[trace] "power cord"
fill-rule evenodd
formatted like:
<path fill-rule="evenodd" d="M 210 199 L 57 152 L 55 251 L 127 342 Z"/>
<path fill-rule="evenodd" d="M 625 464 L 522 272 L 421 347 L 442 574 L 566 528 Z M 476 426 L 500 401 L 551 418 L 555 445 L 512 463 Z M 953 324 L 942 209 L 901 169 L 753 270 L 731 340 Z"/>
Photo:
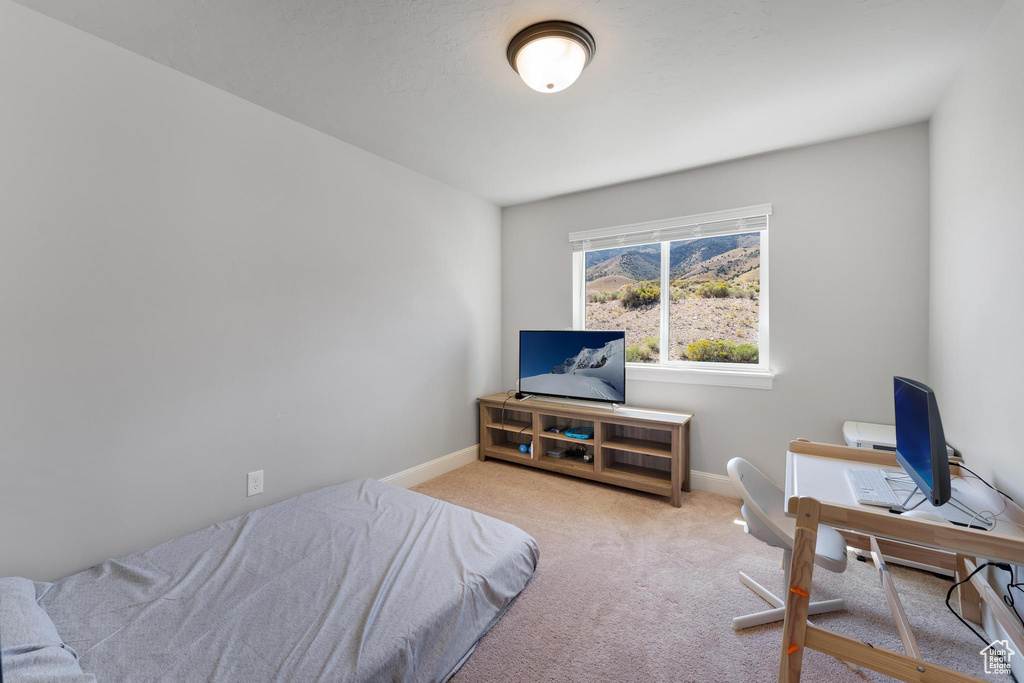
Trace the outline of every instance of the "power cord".
<path fill-rule="evenodd" d="M 1007 562 L 984 562 L 986 563 L 977 565 L 972 572 L 968 574 L 966 579 L 955 582 L 946 593 L 946 606 L 959 621 L 965 626 L 970 629 L 973 634 L 977 636 L 980 641 L 988 645 L 989 643 L 964 617 L 956 613 L 949 601 L 956 589 L 971 581 L 975 574 L 990 565 L 1008 572 L 1011 576 L 1011 582 L 1013 582 L 1014 569 Z M 1024 591 L 1020 588 L 1021 584 L 1011 583 L 1007 585 L 1007 595 L 1002 597 L 1013 610 L 1017 617 L 1021 619 L 1021 615 L 1017 613 L 1017 609 L 1014 605 L 1014 600 L 1010 591 L 1011 585 L 1020 591 Z M 1024 619 L 1020 622 L 1024 625 Z"/>
<path fill-rule="evenodd" d="M 958 463 L 957 466 L 961 469 L 965 470 L 975 477 L 989 488 L 1008 499 L 1009 501 L 1014 502 L 1012 497 L 996 488 L 972 470 L 963 465 Z"/>
<path fill-rule="evenodd" d="M 507 402 L 513 398 L 514 390 L 508 390 L 506 399 L 502 402 L 501 420 L 502 432 L 505 432 L 505 414 Z M 520 436 L 528 429 L 533 426 L 529 423 L 521 429 L 518 433 Z"/>
<path fill-rule="evenodd" d="M 954 610 L 950 603 L 953 592 L 960 586 L 967 582 L 983 569 L 989 566 L 994 566 L 1008 572 L 1012 575 L 1012 569 L 1009 564 L 1001 562 L 985 562 L 977 567 L 965 578 L 954 583 L 947 592 L 945 603 L 950 612 L 985 644 L 986 646 L 990 644 L 984 636 L 976 630 L 973 626 Z"/>
<path fill-rule="evenodd" d="M 1006 593 L 1003 597 L 1004 603 L 1009 607 L 1024 627 L 1024 619 L 1016 608 L 1013 591 L 1015 589 L 1024 593 L 1024 582 L 1018 582 L 1015 570 L 1009 564 L 1001 562 L 987 562 L 979 566 L 964 579 L 953 584 L 947 593 L 946 600 L 946 607 L 985 644 L 989 644 L 985 637 L 955 611 L 950 604 L 951 595 L 959 586 L 968 581 L 976 574 L 989 565 L 994 566 L 1007 572 L 1011 575 L 1011 579 L 1006 585 Z M 1009 501 L 1014 502 L 1014 498 L 995 487 L 975 472 L 961 463 L 956 463 L 959 468 L 966 471 L 985 485 Z M 974 518 L 978 517 L 983 513 L 977 513 Z M 990 513 L 994 519 L 998 515 Z M 1018 680 L 1010 673 L 1013 680 Z M 1004 511 L 1006 506 L 1006 501 L 1004 501 Z M 954 453 L 959 456 L 959 451 Z"/>
<path fill-rule="evenodd" d="M 507 393 L 507 398 L 503 401 L 502 405 L 501 418 L 502 431 L 504 431 L 505 425 L 505 415 L 506 405 L 509 400 L 513 397 L 514 390 L 509 390 Z"/>
<path fill-rule="evenodd" d="M 1016 589 L 1024 593 L 1024 588 L 1020 587 L 1024 584 L 1016 583 L 1011 581 L 1011 583 L 1006 584 L 1006 588 L 1007 594 L 1003 596 L 1003 602 L 1009 606 L 1024 627 L 1024 619 L 1016 609 L 1012 589 Z"/>

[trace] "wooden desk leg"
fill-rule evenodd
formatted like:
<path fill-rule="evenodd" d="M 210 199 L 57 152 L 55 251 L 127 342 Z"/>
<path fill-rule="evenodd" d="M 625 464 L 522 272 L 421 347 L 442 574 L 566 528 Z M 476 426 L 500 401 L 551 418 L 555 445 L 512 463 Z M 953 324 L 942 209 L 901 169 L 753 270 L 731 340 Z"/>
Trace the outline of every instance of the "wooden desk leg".
<path fill-rule="evenodd" d="M 981 597 L 970 581 L 958 586 L 958 597 L 960 605 L 961 617 L 976 624 L 982 624 Z M 965 559 L 969 559 L 972 563 L 976 563 L 976 558 L 958 554 L 956 554 L 956 580 L 961 581 L 965 579 L 968 573 L 964 563 Z"/>
<path fill-rule="evenodd" d="M 671 502 L 674 507 L 681 507 L 681 492 L 683 485 L 683 459 L 682 448 L 683 436 L 681 428 L 672 429 L 672 441 L 671 446 L 672 456 L 670 462 Z"/>
<path fill-rule="evenodd" d="M 800 679 L 812 582 L 820 504 L 816 499 L 802 496 L 799 501 L 788 591 L 786 595 L 786 605 L 778 680 L 782 683 L 797 683 Z"/>

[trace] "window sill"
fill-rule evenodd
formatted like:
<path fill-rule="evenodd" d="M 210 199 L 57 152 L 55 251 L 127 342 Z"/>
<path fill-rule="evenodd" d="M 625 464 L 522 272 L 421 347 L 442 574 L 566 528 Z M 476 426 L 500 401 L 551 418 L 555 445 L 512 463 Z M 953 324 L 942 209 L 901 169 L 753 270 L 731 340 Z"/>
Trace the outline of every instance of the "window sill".
<path fill-rule="evenodd" d="M 769 370 L 706 369 L 702 368 L 676 367 L 626 363 L 626 380 L 667 382 L 761 389 L 769 390 L 773 388 L 775 373 Z"/>

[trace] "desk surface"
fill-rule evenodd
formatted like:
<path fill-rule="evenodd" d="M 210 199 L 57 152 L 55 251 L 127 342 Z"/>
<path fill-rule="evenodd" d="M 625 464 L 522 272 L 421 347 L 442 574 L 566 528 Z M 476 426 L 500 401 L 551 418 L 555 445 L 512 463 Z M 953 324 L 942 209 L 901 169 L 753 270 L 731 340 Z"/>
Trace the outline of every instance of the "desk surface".
<path fill-rule="evenodd" d="M 967 541 L 963 551 L 971 551 L 980 556 L 1020 563 L 1024 558 L 1024 511 L 972 476 L 952 477 L 952 485 L 958 500 L 976 510 L 993 512 L 996 516 L 996 526 L 990 531 L 969 529 L 951 524 L 906 517 L 889 512 L 886 508 L 857 503 L 845 475 L 845 470 L 852 467 L 875 468 L 902 473 L 893 453 L 831 446 L 828 455 L 796 452 L 805 442 L 793 442 L 787 456 L 785 495 L 787 514 L 795 516 L 799 497 L 812 497 L 822 504 L 821 522 L 837 527 L 864 531 L 883 537 L 920 543 L 934 547 L 956 547 L 956 543 Z M 820 445 L 807 443 L 807 450 Z M 953 472 L 960 473 L 956 466 L 951 466 Z M 913 486 L 906 486 L 908 494 Z"/>

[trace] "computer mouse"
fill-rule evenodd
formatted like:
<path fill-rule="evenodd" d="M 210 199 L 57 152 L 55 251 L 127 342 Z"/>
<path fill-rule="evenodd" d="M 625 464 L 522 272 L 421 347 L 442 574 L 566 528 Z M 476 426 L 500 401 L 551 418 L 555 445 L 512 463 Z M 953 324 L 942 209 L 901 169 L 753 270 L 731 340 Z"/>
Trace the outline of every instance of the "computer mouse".
<path fill-rule="evenodd" d="M 936 509 L 921 509 L 919 508 L 902 512 L 901 517 L 912 519 L 916 519 L 932 521 L 945 524 L 949 523 Z"/>

